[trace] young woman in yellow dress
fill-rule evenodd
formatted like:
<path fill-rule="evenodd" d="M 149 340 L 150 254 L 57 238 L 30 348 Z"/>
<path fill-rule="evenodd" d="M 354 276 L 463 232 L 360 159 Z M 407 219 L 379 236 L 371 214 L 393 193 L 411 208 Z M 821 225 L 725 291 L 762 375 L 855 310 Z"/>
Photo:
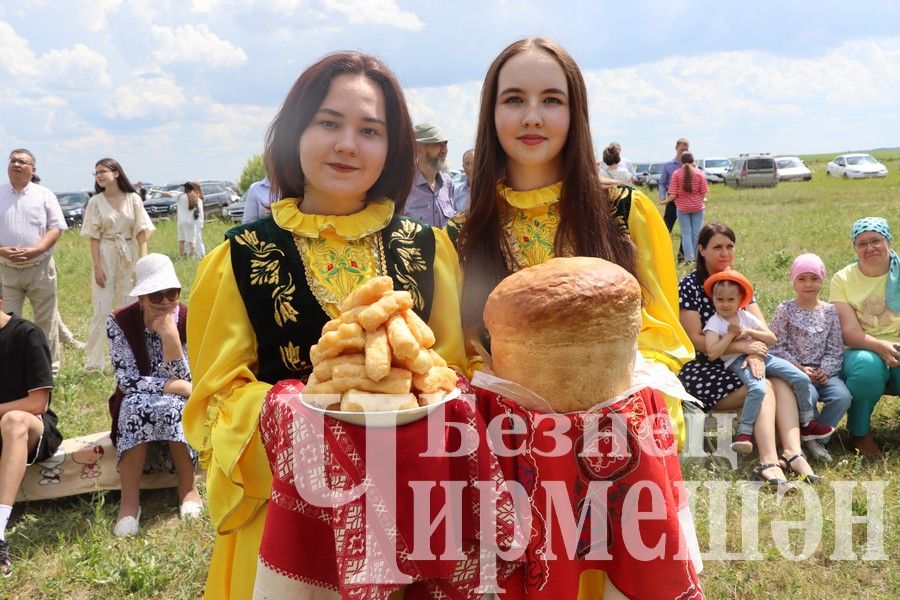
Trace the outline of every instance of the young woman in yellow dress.
<path fill-rule="evenodd" d="M 462 300 L 463 324 L 467 340 L 478 339 L 490 348 L 482 317 L 488 294 L 507 275 L 558 256 L 595 256 L 618 264 L 635 276 L 643 289 L 642 323 L 638 338 L 642 378 L 649 373 L 655 386 L 690 400 L 675 376 L 682 365 L 693 357 L 693 347 L 679 321 L 676 271 L 670 237 L 655 204 L 631 185 L 600 179 L 590 136 L 586 87 L 576 63 L 564 49 L 551 40 L 532 38 L 520 40 L 505 48 L 489 67 L 482 90 L 470 208 L 465 217 L 447 227 L 456 242 L 464 275 Z M 551 560 L 541 575 L 549 577 L 546 590 L 538 591 L 531 578 L 542 568 L 539 558 L 508 583 L 506 598 L 550 597 L 593 598 L 624 598 L 594 561 Z M 510 478 L 524 472 L 537 479 L 554 471 L 526 451 L 515 458 L 517 467 L 503 473 Z M 664 560 L 669 572 L 684 573 L 678 583 L 690 587 L 697 583 L 681 560 Z M 674 427 L 682 425 L 681 398 L 665 396 Z M 506 413 L 502 402 L 479 405 L 486 416 Z M 532 529 L 529 546 L 541 547 L 540 526 Z M 656 482 L 664 489 L 670 481 L 663 475 Z M 575 489 L 576 482 L 567 480 L 568 489 Z"/>
<path fill-rule="evenodd" d="M 668 386 L 660 388 L 665 392 L 673 387 L 685 395 L 674 374 L 694 356 L 693 347 L 678 319 L 677 277 L 669 234 L 654 204 L 642 193 L 628 184 L 607 185 L 599 178 L 589 127 L 586 86 L 577 65 L 565 49 L 549 39 L 531 38 L 516 41 L 501 52 L 488 69 L 482 92 L 475 153 L 477 160 L 471 185 L 471 206 L 464 219 L 450 223 L 447 230 L 456 242 L 464 274 L 463 295 L 463 323 L 468 337 L 485 337 L 481 315 L 487 297 L 500 280 L 511 273 L 558 256 L 595 256 L 617 263 L 637 277 L 645 294 L 638 348 L 648 364 Z M 667 404 L 679 441 L 683 442 L 681 400 L 667 394 Z"/>
<path fill-rule="evenodd" d="M 437 352 L 452 366 L 463 367 L 466 361 L 461 329 L 458 284 L 461 276 L 455 251 L 446 233 L 400 215 L 414 176 L 414 136 L 402 91 L 394 75 L 377 58 L 357 53 L 335 53 L 312 65 L 297 79 L 269 130 L 265 148 L 273 190 L 281 200 L 272 204 L 272 216 L 228 231 L 227 239 L 201 262 L 191 294 L 188 345 L 194 380 L 194 390 L 184 410 L 184 430 L 207 472 L 208 509 L 217 534 L 206 590 L 207 598 L 250 598 L 253 589 L 259 546 L 273 479 L 257 426 L 261 404 L 270 386 L 282 379 L 307 379 L 311 371 L 309 347 L 317 341 L 326 322 L 338 314 L 337 306 L 357 286 L 375 276 L 390 275 L 396 288 L 411 292 L 416 310 L 435 331 Z"/>

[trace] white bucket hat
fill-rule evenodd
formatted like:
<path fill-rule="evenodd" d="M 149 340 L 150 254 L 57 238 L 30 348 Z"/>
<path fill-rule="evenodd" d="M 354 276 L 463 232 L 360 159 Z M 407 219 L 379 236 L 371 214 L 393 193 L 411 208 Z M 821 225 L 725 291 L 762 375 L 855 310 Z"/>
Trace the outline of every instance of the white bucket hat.
<path fill-rule="evenodd" d="M 129 295 L 133 297 L 137 297 L 168 289 L 182 287 L 179 281 L 172 262 L 168 256 L 157 253 L 151 253 L 139 259 L 135 265 L 136 279 L 136 285 Z"/>

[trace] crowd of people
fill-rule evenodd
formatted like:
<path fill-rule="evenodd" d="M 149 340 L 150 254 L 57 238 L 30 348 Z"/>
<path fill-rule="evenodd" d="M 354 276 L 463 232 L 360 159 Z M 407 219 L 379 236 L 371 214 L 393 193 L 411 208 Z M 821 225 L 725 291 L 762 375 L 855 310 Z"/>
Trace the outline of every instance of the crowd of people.
<path fill-rule="evenodd" d="M 770 327 L 756 302 L 753 283 L 733 268 L 737 235 L 725 223 L 702 223 L 708 189 L 684 138 L 676 141 L 676 157 L 665 165 L 658 190 L 664 213 L 631 182 L 630 168 L 616 142 L 603 149 L 599 167 L 590 134 L 586 85 L 574 59 L 554 41 L 531 37 L 509 45 L 490 64 L 482 90 L 475 145 L 461 157 L 467 180 L 458 187 L 446 173 L 447 135 L 436 123 L 413 124 L 395 75 L 375 57 L 349 52 L 328 55 L 305 70 L 290 89 L 265 138 L 266 178 L 250 187 L 243 220 L 200 264 L 192 286 L 190 310 L 179 302 L 181 284 L 168 257 L 148 253 L 147 240 L 154 228 L 120 163 L 108 158 L 95 163 L 96 192 L 86 208 L 82 234 L 91 240 L 93 314 L 85 356 L 85 369 L 113 367 L 118 387 L 109 403 L 123 489 L 115 535 L 136 535 L 140 525 L 139 478 L 148 468 L 177 471 L 181 517 L 196 518 L 203 506 L 193 482 L 196 463 L 206 472 L 207 508 L 217 534 L 205 592 L 209 598 L 250 598 L 258 579 L 270 582 L 286 574 L 259 559 L 274 469 L 257 425 L 267 392 L 281 380 L 306 380 L 312 371 L 310 349 L 345 298 L 363 282 L 385 274 L 414 299 L 414 310 L 435 332 L 434 351 L 466 378 L 482 367 L 492 345 L 482 315 L 489 294 L 507 276 L 559 256 L 598 257 L 619 265 L 636 278 L 644 295 L 635 361 L 660 384 L 678 447 L 685 443 L 685 414 L 722 410 L 741 411 L 733 449 L 760 457 L 752 473 L 771 490 L 795 491 L 789 472 L 811 484 L 818 479 L 808 458 L 829 462 L 828 442 L 845 413 L 853 446 L 866 457 L 881 453 L 871 430 L 871 414 L 886 389 L 900 390 L 900 260 L 891 249 L 892 233 L 886 220 L 872 216 L 855 221 L 849 237 L 859 259 L 832 276 L 829 303 L 818 298 L 827 275 L 821 258 L 811 253 L 796 257 L 789 274 L 797 296 L 779 305 Z M 66 226 L 52 192 L 34 183 L 35 156 L 21 148 L 9 154 L 9 184 L 0 188 L 0 354 L 0 567 L 8 574 L 12 561 L 3 531 L 25 467 L 54 453 L 60 441 L 49 399 L 59 364 L 54 244 Z M 202 256 L 202 190 L 187 182 L 178 205 L 178 255 Z M 681 256 L 695 268 L 679 282 L 670 234 L 676 219 L 682 231 Z M 566 585 L 581 597 L 602 597 L 595 581 L 586 578 Z M 328 593 L 294 578 L 294 594 Z M 35 326 L 20 319 L 24 298 L 31 300 Z M 324 561 L 324 581 L 338 577 Z"/>

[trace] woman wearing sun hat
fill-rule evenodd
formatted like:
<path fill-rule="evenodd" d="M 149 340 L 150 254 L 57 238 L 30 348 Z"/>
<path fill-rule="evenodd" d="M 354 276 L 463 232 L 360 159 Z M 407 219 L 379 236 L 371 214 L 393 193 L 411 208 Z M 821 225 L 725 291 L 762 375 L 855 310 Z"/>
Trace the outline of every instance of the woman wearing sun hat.
<path fill-rule="evenodd" d="M 182 429 L 181 415 L 185 402 L 193 390 L 185 345 L 186 306 L 179 302 L 181 286 L 170 259 L 166 255 L 151 253 L 136 262 L 136 285 L 129 295 L 138 301 L 110 315 L 107 322 L 111 359 L 118 387 L 110 400 L 112 423 L 111 437 L 117 449 L 121 482 L 121 502 L 114 533 L 121 538 L 138 533 L 140 514 L 139 485 L 142 473 L 165 470 L 177 472 L 181 518 L 199 517 L 202 507 L 200 497 L 194 485 L 194 464 L 197 456 L 188 445 Z"/>
<path fill-rule="evenodd" d="M 848 413 L 847 426 L 854 447 L 865 456 L 879 456 L 881 452 L 871 429 L 871 416 L 877 403 L 887 390 L 896 393 L 900 392 L 900 315 L 900 258 L 890 247 L 893 237 L 887 221 L 879 217 L 867 217 L 856 221 L 852 227 L 851 238 L 858 260 L 838 271 L 832 278 L 829 301 L 837 308 L 845 347 L 842 369 L 845 382 L 853 397 Z"/>

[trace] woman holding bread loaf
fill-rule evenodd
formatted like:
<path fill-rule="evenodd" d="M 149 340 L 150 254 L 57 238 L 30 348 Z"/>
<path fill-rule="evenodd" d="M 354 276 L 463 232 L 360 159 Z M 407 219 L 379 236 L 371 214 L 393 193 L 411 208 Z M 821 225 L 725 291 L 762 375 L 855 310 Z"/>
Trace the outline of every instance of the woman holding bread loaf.
<path fill-rule="evenodd" d="M 459 267 L 447 234 L 400 215 L 414 176 L 414 135 L 402 91 L 394 75 L 377 59 L 360 53 L 345 52 L 328 55 L 300 74 L 268 131 L 265 150 L 272 187 L 280 200 L 271 204 L 272 216 L 228 231 L 225 242 L 210 253 L 200 265 L 192 294 L 188 334 L 195 389 L 184 411 L 185 431 L 206 469 L 209 513 L 217 534 L 205 595 L 211 598 L 249 598 L 253 589 L 260 540 L 272 483 L 271 469 L 257 427 L 264 396 L 277 380 L 309 378 L 314 365 L 311 351 L 328 323 L 341 315 L 340 307 L 358 303 L 353 291 L 366 281 L 389 279 L 408 307 L 434 331 L 433 350 L 452 366 L 465 366 L 457 286 Z M 319 346 L 320 359 L 329 349 Z"/>
<path fill-rule="evenodd" d="M 701 227 L 697 246 L 696 269 L 682 279 L 679 285 L 680 307 L 680 318 L 698 350 L 696 360 L 686 364 L 679 375 L 686 389 L 703 402 L 705 410 L 737 410 L 742 406 L 747 390 L 737 375 L 728 370 L 720 359 L 710 360 L 704 352 L 706 345 L 702 330 L 715 311 L 712 300 L 704 293 L 703 285 L 709 276 L 730 269 L 734 260 L 735 232 L 725 224 L 709 223 Z M 815 475 L 801 451 L 798 409 L 793 390 L 782 379 L 772 378 L 767 381 L 766 392 L 754 429 L 754 436 L 761 462 L 754 470 L 755 477 L 766 482 L 771 489 L 783 488 L 787 483 L 782 469 L 779 465 L 776 443 L 776 428 L 786 456 L 800 456 L 791 463 L 792 470 L 803 476 Z M 734 342 L 728 350 L 747 354 L 754 374 L 762 378 L 765 374 L 765 367 L 761 359 L 767 354 L 768 348 L 763 342 Z M 765 324 L 764 318 L 754 298 L 746 309 Z"/>
<path fill-rule="evenodd" d="M 572 57 L 556 43 L 540 37 L 516 41 L 501 52 L 488 71 L 482 91 L 475 155 L 480 158 L 471 185 L 471 205 L 464 221 L 451 221 L 447 228 L 457 245 L 464 273 L 463 296 L 463 324 L 468 339 L 486 338 L 481 315 L 488 295 L 505 276 L 557 256 L 599 257 L 622 266 L 641 283 L 644 300 L 638 348 L 651 367 L 658 367 L 659 378 L 684 393 L 674 374 L 693 357 L 693 348 L 678 319 L 676 273 L 668 232 L 654 204 L 642 193 L 626 183 L 606 188 L 599 179 L 589 128 L 587 93 L 582 75 Z M 667 406 L 683 443 L 681 400 L 667 396 Z"/>

